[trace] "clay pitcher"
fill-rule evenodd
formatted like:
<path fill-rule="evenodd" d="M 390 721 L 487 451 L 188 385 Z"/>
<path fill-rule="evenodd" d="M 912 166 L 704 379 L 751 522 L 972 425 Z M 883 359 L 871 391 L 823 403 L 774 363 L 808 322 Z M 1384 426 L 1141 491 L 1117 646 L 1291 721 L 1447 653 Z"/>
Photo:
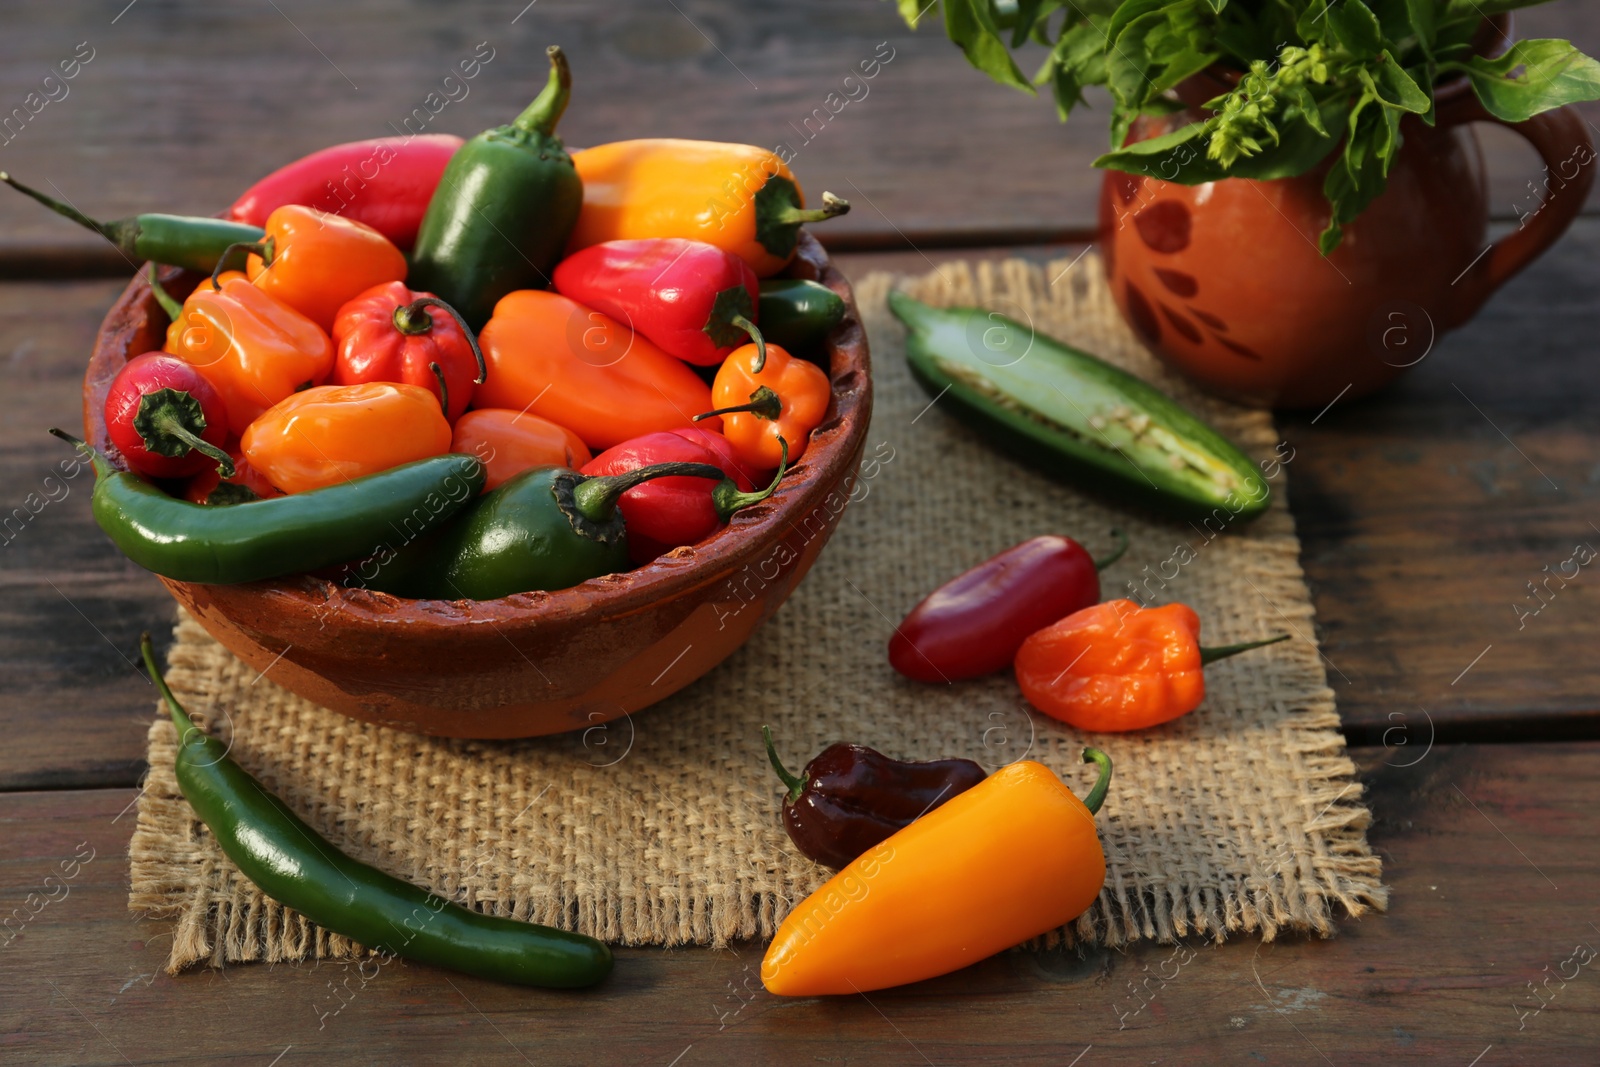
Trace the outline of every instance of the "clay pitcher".
<path fill-rule="evenodd" d="M 1316 243 L 1331 214 L 1321 188 L 1333 157 L 1306 175 L 1267 182 L 1237 178 L 1191 186 L 1109 170 L 1100 200 L 1100 246 L 1114 296 L 1127 322 L 1171 365 L 1218 394 L 1278 407 L 1320 407 L 1373 392 L 1422 359 L 1442 333 L 1466 323 L 1498 288 L 1551 246 L 1580 212 L 1593 181 L 1595 151 L 1579 115 L 1565 106 L 1517 124 L 1504 123 L 1484 111 L 1465 78 L 1437 88 L 1435 127 L 1408 115 L 1402 122 L 1403 141 L 1384 192 L 1345 230 L 1341 246 L 1324 258 Z M 1472 123 L 1503 124 L 1530 142 L 1543 160 L 1542 199 L 1527 197 L 1516 230 L 1490 243 L 1488 196 L 1482 156 Z M 1201 75 L 1179 93 L 1193 107 L 1227 89 L 1211 75 Z M 1136 123 L 1131 140 L 1156 136 L 1176 126 L 1175 116 Z"/>

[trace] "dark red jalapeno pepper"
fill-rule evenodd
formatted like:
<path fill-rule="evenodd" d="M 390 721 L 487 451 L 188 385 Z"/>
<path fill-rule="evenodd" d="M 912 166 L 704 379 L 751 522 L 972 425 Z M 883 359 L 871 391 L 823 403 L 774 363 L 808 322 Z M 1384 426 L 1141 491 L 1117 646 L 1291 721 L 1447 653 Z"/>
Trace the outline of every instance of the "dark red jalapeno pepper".
<path fill-rule="evenodd" d="M 627 526 L 630 557 L 636 565 L 649 562 L 675 547 L 698 543 L 728 521 L 735 512 L 767 498 L 776 489 L 787 465 L 786 460 L 764 491 L 752 492 L 753 474 L 742 467 L 729 442 L 719 433 L 695 427 L 646 434 L 603 451 L 580 469 L 585 476 L 615 475 L 662 462 L 687 462 L 709 464 L 722 469 L 729 479 L 719 484 L 697 477 L 668 477 L 646 482 L 623 493 L 619 506 Z"/>
<path fill-rule="evenodd" d="M 328 147 L 288 164 L 258 181 L 234 202 L 229 217 L 263 227 L 274 210 L 285 205 L 299 204 L 366 224 L 381 233 L 403 251 L 413 246 L 424 214 L 448 162 L 463 143 L 461 137 L 445 134 L 425 134 L 352 142 Z"/>
<path fill-rule="evenodd" d="M 970 760 L 955 758 L 921 762 L 894 760 L 868 747 L 835 742 L 810 761 L 799 778 L 787 771 L 776 754 L 770 728 L 762 726 L 769 761 L 788 789 L 783 808 L 783 821 L 790 838 L 805 856 L 837 870 L 933 809 L 985 779 L 984 769 Z"/>
<path fill-rule="evenodd" d="M 733 349 L 751 341 L 765 348 L 756 323 L 760 289 L 755 273 L 740 257 L 707 243 L 681 238 L 611 240 L 575 252 L 556 266 L 552 278 L 556 291 L 632 327 L 671 355 L 697 365 L 708 366 L 721 362 Z"/>
<path fill-rule="evenodd" d="M 909 612 L 888 642 L 890 666 L 903 675 L 918 681 L 948 683 L 1009 668 L 1023 642 L 1035 632 L 1100 600 L 1099 571 L 1117 560 L 1127 549 L 1127 539 L 1113 530 L 1120 543 L 1111 556 L 1096 562 L 1077 540 L 1051 535 L 1032 538 L 1003 552 L 940 586 Z"/>

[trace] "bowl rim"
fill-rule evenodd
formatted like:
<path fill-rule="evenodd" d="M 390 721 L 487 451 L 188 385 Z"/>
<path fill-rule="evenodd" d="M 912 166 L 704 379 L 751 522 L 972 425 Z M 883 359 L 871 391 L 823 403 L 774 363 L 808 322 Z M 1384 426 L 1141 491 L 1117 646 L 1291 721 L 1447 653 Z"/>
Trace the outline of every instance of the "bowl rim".
<path fill-rule="evenodd" d="M 835 517 L 851 496 L 873 406 L 868 342 L 851 286 L 813 235 L 802 228 L 795 257 L 782 276 L 819 281 L 842 297 L 847 312 L 825 341 L 831 397 L 822 423 L 812 433 L 806 451 L 769 499 L 736 513 L 730 522 L 697 545 L 677 549 L 641 567 L 589 580 L 564 590 L 527 592 L 487 601 L 416 600 L 334 582 L 314 575 L 294 575 L 232 587 L 255 590 L 264 598 L 287 598 L 320 615 L 337 614 L 341 626 L 385 631 L 427 623 L 495 627 L 496 623 L 577 619 L 592 622 L 624 616 L 679 597 L 699 587 L 729 578 L 774 553 L 807 516 L 824 507 Z M 150 334 L 160 337 L 157 315 L 164 319 L 150 289 L 148 271 L 141 269 L 108 311 L 99 328 L 83 384 L 85 437 L 121 469 L 127 466 L 107 435 L 103 414 L 105 394 L 114 375 Z M 178 282 L 183 273 L 168 267 L 161 280 Z M 169 588 L 193 585 L 160 578 Z"/>

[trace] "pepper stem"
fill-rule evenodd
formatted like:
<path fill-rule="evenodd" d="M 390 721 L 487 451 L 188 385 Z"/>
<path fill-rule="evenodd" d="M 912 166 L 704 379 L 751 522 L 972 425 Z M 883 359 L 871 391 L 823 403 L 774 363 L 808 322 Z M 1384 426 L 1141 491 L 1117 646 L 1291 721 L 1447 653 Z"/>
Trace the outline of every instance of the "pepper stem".
<path fill-rule="evenodd" d="M 805 779 L 794 775 L 786 769 L 777 755 L 770 726 L 763 724 L 762 731 L 768 758 L 773 768 L 788 790 L 788 801 L 793 802 L 799 799 L 805 784 Z"/>
<path fill-rule="evenodd" d="M 171 321 L 176 323 L 182 315 L 182 305 L 169 294 L 160 283 L 158 276 L 158 265 L 152 260 L 149 271 L 149 286 L 156 300 Z"/>
<path fill-rule="evenodd" d="M 720 521 L 727 522 L 736 511 L 760 502 L 771 496 L 778 486 L 786 471 L 788 463 L 788 448 L 786 440 L 780 435 L 778 439 L 781 449 L 780 465 L 770 484 L 764 490 L 753 492 L 738 491 L 737 484 L 730 478 L 725 478 L 713 489 L 712 500 Z"/>
<path fill-rule="evenodd" d="M 473 384 L 482 384 L 486 378 L 486 362 L 476 337 L 461 315 L 448 303 L 432 296 L 424 296 L 414 299 L 410 304 L 397 307 L 392 316 L 392 323 L 399 332 L 410 337 L 430 332 L 434 324 L 433 319 L 426 311 L 426 307 L 436 307 L 449 314 L 463 334 L 473 352 L 478 368 L 478 374 Z"/>
<path fill-rule="evenodd" d="M 232 254 L 241 249 L 262 258 L 264 267 L 270 267 L 274 261 L 275 251 L 275 238 L 268 236 L 262 240 L 254 242 L 237 242 L 226 247 L 220 255 L 212 273 L 210 281 L 214 290 L 220 290 L 218 279 L 225 270 Z"/>
<path fill-rule="evenodd" d="M 1096 764 L 1099 769 L 1099 775 L 1095 784 L 1082 802 L 1091 814 L 1097 814 L 1106 796 L 1112 779 L 1113 769 L 1111 760 L 1103 751 L 1087 746 L 1082 753 L 1083 762 Z"/>
<path fill-rule="evenodd" d="M 120 245 L 112 224 L 102 223 L 85 215 L 70 205 L 55 199 L 18 181 L 5 171 L 0 171 L 0 180 L 59 214 L 83 226 Z"/>
<path fill-rule="evenodd" d="M 726 476 L 724 471 L 710 464 L 686 462 L 667 462 L 650 465 L 616 475 L 588 477 L 577 482 L 572 489 L 573 505 L 580 515 L 592 522 L 603 523 L 610 521 L 622 495 L 632 488 L 656 478 L 678 476 L 723 480 Z"/>
<path fill-rule="evenodd" d="M 429 362 L 429 368 L 433 373 L 440 390 L 440 400 L 442 412 L 448 419 L 449 405 L 449 390 L 441 366 L 436 362 Z"/>
<path fill-rule="evenodd" d="M 1110 533 L 1120 542 L 1112 553 L 1106 557 L 1093 561 L 1097 571 L 1103 571 L 1122 557 L 1129 547 L 1129 540 L 1124 532 L 1118 528 L 1113 528 Z"/>
<path fill-rule="evenodd" d="M 211 268 L 211 289 L 220 291 L 222 286 L 215 282 L 222 275 L 235 251 L 245 250 L 245 267 L 250 266 L 250 256 L 261 256 L 262 269 L 272 266 L 272 258 L 277 254 L 278 246 L 277 239 L 270 237 L 265 237 L 257 242 L 235 242 L 225 248 L 216 260 L 216 267 Z"/>
<path fill-rule="evenodd" d="M 1243 652 L 1288 640 L 1290 635 L 1284 634 L 1267 639 L 1224 646 L 1200 648 L 1201 664 L 1205 666 L 1217 661 Z"/>
<path fill-rule="evenodd" d="M 203 431 L 207 425 L 200 402 L 186 391 L 168 387 L 141 396 L 132 424 L 148 451 L 172 458 L 184 456 L 191 450 L 198 451 L 217 462 L 219 474 L 224 479 L 234 477 L 236 472 L 232 459 L 226 452 L 202 438 L 196 430 Z"/>
<path fill-rule="evenodd" d="M 551 63 L 551 70 L 547 84 L 537 97 L 512 124 L 516 129 L 551 137 L 570 99 L 572 82 L 569 65 L 561 47 L 553 44 L 546 51 Z"/>
<path fill-rule="evenodd" d="M 191 732 L 204 733 L 197 728 L 181 706 L 172 692 L 155 661 L 153 645 L 150 634 L 146 631 L 140 635 L 140 652 L 150 678 L 157 688 L 168 707 L 171 718 L 180 735 L 179 741 L 180 747 Z"/>
<path fill-rule="evenodd" d="M 750 394 L 750 403 L 716 409 L 694 416 L 693 421 L 697 422 L 711 417 L 740 412 L 750 412 L 765 420 L 773 420 L 778 418 L 782 411 L 781 397 L 768 386 L 763 385 Z"/>
<path fill-rule="evenodd" d="M 758 349 L 758 355 L 752 366 L 753 373 L 760 373 L 764 367 L 767 354 L 766 343 L 762 334 L 754 322 L 742 314 L 734 314 L 727 319 L 731 324 L 744 330 Z"/>
<path fill-rule="evenodd" d="M 108 476 L 115 472 L 108 460 L 99 451 L 82 440 L 67 433 L 57 428 L 50 428 L 48 432 L 71 445 L 92 462 L 97 478 Z"/>
<path fill-rule="evenodd" d="M 813 209 L 805 209 L 794 206 L 782 208 L 771 216 L 772 221 L 779 224 L 798 224 L 820 222 L 848 213 L 851 206 L 849 202 L 827 191 L 822 194 L 823 207 Z"/>

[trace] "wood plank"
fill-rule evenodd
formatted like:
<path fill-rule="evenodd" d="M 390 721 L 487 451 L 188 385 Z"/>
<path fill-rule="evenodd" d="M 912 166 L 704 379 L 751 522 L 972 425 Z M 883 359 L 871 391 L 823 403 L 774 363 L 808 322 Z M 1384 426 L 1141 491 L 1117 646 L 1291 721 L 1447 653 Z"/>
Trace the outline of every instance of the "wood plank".
<path fill-rule="evenodd" d="M 854 214 L 833 224 L 843 233 L 875 236 L 996 229 L 1092 219 L 1098 177 L 1084 167 L 1107 139 L 1102 121 L 1079 122 L 1063 132 L 1049 103 L 996 85 L 970 68 L 934 25 L 912 35 L 889 4 L 843 0 L 732 11 L 704 0 L 597 5 L 547 0 L 512 18 L 520 5 L 484 3 L 409 8 L 403 15 L 374 0 L 332 7 L 285 0 L 202 12 L 138 5 L 111 27 L 102 9 L 71 5 L 29 11 L 0 45 L 0 101 L 20 103 L 45 71 L 85 40 L 96 52 L 59 103 L 48 104 L 0 153 L 0 164 L 48 191 L 53 181 L 79 206 L 108 218 L 145 210 L 217 212 L 266 170 L 330 143 L 390 134 L 481 40 L 494 50 L 493 59 L 426 128 L 469 135 L 512 118 L 545 80 L 544 46 L 556 40 L 568 51 L 575 74 L 575 96 L 561 129 L 576 146 L 633 136 L 666 135 L 792 145 L 797 171 L 814 196 L 826 187 L 855 202 Z M 63 221 L 10 194 L 0 200 L 0 229 L 10 241 L 94 244 Z M 1026 144 L 1031 168 L 1009 170 L 1004 195 L 997 195 L 988 161 L 1015 155 Z M 888 61 L 863 88 L 843 80 L 873 57 Z M 857 96 L 825 122 L 813 117 L 830 93 Z"/>
<path fill-rule="evenodd" d="M 1590 674 L 1600 600 L 1587 567 L 1565 564 L 1570 581 L 1551 579 L 1582 544 L 1600 547 L 1600 436 L 1594 415 L 1600 368 L 1580 354 L 1591 350 L 1595 319 L 1592 282 L 1600 223 L 1587 219 L 1536 266 L 1504 288 L 1469 327 L 1445 338 L 1391 390 L 1364 401 L 1336 404 L 1323 416 L 1304 411 L 1282 421 L 1284 436 L 1299 450 L 1290 474 L 1290 497 L 1304 546 L 1302 560 L 1314 592 L 1323 646 L 1347 732 L 1373 743 L 1391 726 L 1408 722 L 1413 743 L 1436 723 L 1456 738 L 1525 740 L 1532 725 L 1521 709 L 1538 709 L 1538 736 L 1597 736 L 1597 678 Z"/>
<path fill-rule="evenodd" d="M 1577 945 L 1600 947 L 1591 907 L 1600 881 L 1589 823 L 1600 798 L 1600 745 L 1509 746 L 1438 746 L 1411 767 L 1396 766 L 1382 749 L 1358 750 L 1377 820 L 1371 834 L 1394 893 L 1390 912 L 1343 924 L 1334 939 L 1138 947 L 1126 952 L 1011 953 L 931 982 L 856 998 L 779 1000 L 758 985 L 760 944 L 710 950 L 622 950 L 614 975 L 595 991 L 559 993 L 514 989 L 399 961 L 365 973 L 346 965 L 237 966 L 170 977 L 160 973 L 171 933 L 167 924 L 125 913 L 130 789 L 0 796 L 0 914 L 37 912 L 0 951 L 0 1047 L 8 1064 L 387 1062 L 558 1063 L 980 1063 L 1031 1064 L 1172 1063 L 1503 1064 L 1589 1062 L 1600 1027 L 1600 979 L 1568 961 Z M 60 863 L 92 851 L 73 879 L 59 879 Z"/>
<path fill-rule="evenodd" d="M 544 78 L 543 46 L 559 39 L 572 58 L 578 88 L 563 131 L 574 146 L 640 135 L 703 137 L 793 147 L 797 172 L 814 194 L 827 187 L 855 202 L 855 211 L 827 227 L 827 238 L 843 250 L 910 243 L 928 247 L 1058 240 L 1093 223 L 1100 176 L 1089 164 L 1106 146 L 1106 95 L 1091 92 L 1092 107 L 1062 128 L 1051 104 L 996 85 L 971 68 L 932 22 L 911 34 L 888 4 L 854 0 L 758 5 L 732 12 L 708 0 L 592 4 L 546 0 L 510 18 L 507 5 L 483 2 L 407 8 L 403 15 L 376 0 L 332 6 L 285 0 L 275 5 L 236 5 L 195 12 L 139 3 L 112 22 L 99 5 L 37 5 L 15 14 L 0 45 L 0 116 L 22 106 L 45 75 L 79 51 L 93 57 L 37 113 L 4 133 L 0 166 L 104 219 L 149 211 L 214 213 L 272 167 L 330 143 L 390 134 L 482 40 L 495 50 L 491 61 L 426 127 L 469 135 L 514 116 Z M 31 270 L 118 272 L 118 257 L 94 238 L 9 192 L 0 202 L 0 260 L 12 278 Z M 1531 154 L 1509 132 L 1487 130 L 1494 212 L 1506 219 L 1531 206 L 1526 183 L 1539 172 Z M 1600 13 L 1570 0 L 1519 14 L 1523 35 L 1570 37 L 1592 53 L 1600 50 Z M 842 81 L 874 53 L 892 57 L 864 87 Z M 811 117 L 837 91 L 828 122 Z"/>
<path fill-rule="evenodd" d="M 8 414 L 0 426 L 0 681 L 7 698 L 0 709 L 9 742 L 0 756 L 0 782 L 10 789 L 136 781 L 143 768 L 142 738 L 151 691 L 131 662 L 140 631 L 148 628 L 164 638 L 170 627 L 171 601 L 150 574 L 120 558 L 90 517 L 91 473 L 63 479 L 60 463 L 71 451 L 44 432 L 52 425 L 81 433 L 81 379 L 100 318 L 122 285 L 104 281 L 51 285 L 0 285 L 0 347 L 6 369 Z"/>

